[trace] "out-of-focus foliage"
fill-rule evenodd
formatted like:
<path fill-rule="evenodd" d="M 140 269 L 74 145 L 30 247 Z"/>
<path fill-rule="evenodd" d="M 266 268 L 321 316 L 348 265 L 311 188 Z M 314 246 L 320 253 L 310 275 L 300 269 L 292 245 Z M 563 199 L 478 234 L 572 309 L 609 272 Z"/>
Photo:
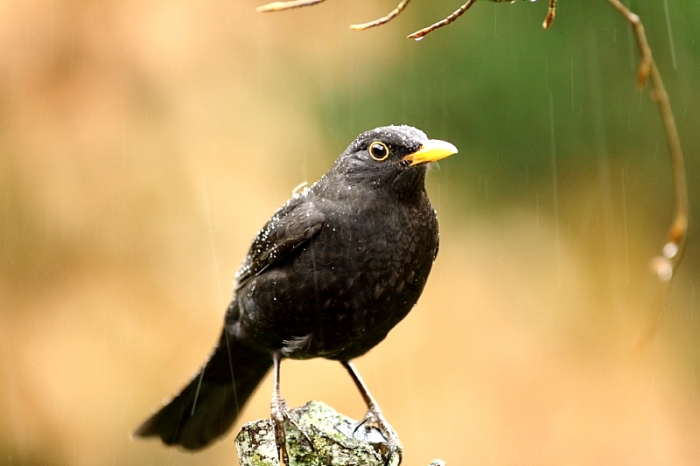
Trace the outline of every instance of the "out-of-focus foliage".
<path fill-rule="evenodd" d="M 165 397 L 177 390 L 205 358 L 219 331 L 235 272 L 255 232 L 301 181 L 315 181 L 358 132 L 389 123 L 408 123 L 459 146 L 460 152 L 429 174 L 429 191 L 442 220 L 441 251 L 425 292 L 414 312 L 379 346 L 357 364 L 405 446 L 405 465 L 422 465 L 439 456 L 450 464 L 695 465 L 700 454 L 699 347 L 698 305 L 700 238 L 692 229 L 686 257 L 677 275 L 659 335 L 641 355 L 631 354 L 658 285 L 647 264 L 659 250 L 673 210 L 670 169 L 659 117 L 647 91 L 634 88 L 638 54 L 628 25 L 606 2 L 560 1 L 557 19 L 547 32 L 540 27 L 547 4 L 478 2 L 460 20 L 415 44 L 404 36 L 457 7 L 457 3 L 417 0 L 392 23 L 360 34 L 346 26 L 384 15 L 396 1 L 329 0 L 313 8 L 259 16 L 250 1 L 6 2 L 0 5 L 0 465 L 236 464 L 233 436 L 196 456 L 171 450 L 152 442 L 133 442 L 127 433 Z M 700 3 L 678 0 L 631 4 L 644 21 L 652 48 L 671 97 L 686 155 L 693 218 L 699 218 L 700 138 Z M 323 360 L 284 363 L 282 391 L 293 407 L 316 398 L 355 418 L 363 416 L 363 404 L 340 365 Z M 267 380 L 244 413 L 242 421 L 267 416 L 271 386 Z"/>

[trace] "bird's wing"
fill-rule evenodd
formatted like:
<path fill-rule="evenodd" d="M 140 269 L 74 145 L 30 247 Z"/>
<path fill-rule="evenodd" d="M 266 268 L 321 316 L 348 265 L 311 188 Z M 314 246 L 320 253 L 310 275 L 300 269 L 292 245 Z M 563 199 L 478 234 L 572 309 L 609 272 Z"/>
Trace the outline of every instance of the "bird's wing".
<path fill-rule="evenodd" d="M 292 199 L 279 210 L 275 214 L 259 232 L 253 242 L 246 258 L 238 273 L 236 290 L 240 289 L 252 278 L 284 258 L 301 246 L 312 239 L 322 228 L 325 218 L 324 214 L 317 209 L 313 202 L 309 202 L 305 196 L 299 196 Z"/>

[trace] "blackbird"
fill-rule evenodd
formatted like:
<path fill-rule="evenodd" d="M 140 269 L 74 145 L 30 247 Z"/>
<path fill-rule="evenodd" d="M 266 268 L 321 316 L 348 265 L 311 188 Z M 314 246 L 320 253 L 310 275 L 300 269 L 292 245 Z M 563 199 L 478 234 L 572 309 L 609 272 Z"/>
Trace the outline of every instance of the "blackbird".
<path fill-rule="evenodd" d="M 237 276 L 233 300 L 226 311 L 224 327 L 217 345 L 200 371 L 181 392 L 134 431 L 137 437 L 159 437 L 167 445 L 178 445 L 188 450 L 201 449 L 224 434 L 233 424 L 247 400 L 270 369 L 274 366 L 274 388 L 271 409 L 279 452 L 285 460 L 283 420 L 294 422 L 279 389 L 280 362 L 283 358 L 304 359 L 321 357 L 341 362 L 348 371 L 361 393 L 368 409 L 364 420 L 377 426 L 385 437 L 390 452 L 401 458 L 401 446 L 397 437 L 354 367 L 351 360 L 364 354 L 384 339 L 392 328 L 407 315 L 421 294 L 438 251 L 438 223 L 424 186 L 428 163 L 456 153 L 457 149 L 451 143 L 429 139 L 421 130 L 408 126 L 386 126 L 362 133 L 339 157 L 331 168 L 318 182 L 296 194 L 277 211 L 257 235 Z"/>

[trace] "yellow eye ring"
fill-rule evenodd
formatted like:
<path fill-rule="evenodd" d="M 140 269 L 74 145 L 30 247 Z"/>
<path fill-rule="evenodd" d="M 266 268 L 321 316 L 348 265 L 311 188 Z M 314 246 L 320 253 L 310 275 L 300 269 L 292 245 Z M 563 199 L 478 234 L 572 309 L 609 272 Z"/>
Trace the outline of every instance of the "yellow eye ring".
<path fill-rule="evenodd" d="M 388 158 L 390 153 L 389 149 L 386 144 L 380 141 L 375 141 L 370 144 L 369 151 L 372 158 L 377 161 L 383 161 Z"/>

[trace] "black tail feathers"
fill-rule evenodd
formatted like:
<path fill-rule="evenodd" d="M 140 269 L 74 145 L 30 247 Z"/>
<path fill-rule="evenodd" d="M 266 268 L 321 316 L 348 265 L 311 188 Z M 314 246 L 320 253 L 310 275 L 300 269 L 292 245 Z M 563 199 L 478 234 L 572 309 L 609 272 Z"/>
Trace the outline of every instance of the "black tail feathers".
<path fill-rule="evenodd" d="M 188 450 L 197 450 L 205 447 L 224 434 L 232 426 L 247 400 L 272 366 L 272 359 L 270 354 L 247 346 L 229 337 L 228 343 L 224 332 L 217 346 L 208 360 L 200 371 L 180 393 L 142 424 L 133 434 L 138 437 L 159 437 L 166 445 L 178 445 Z"/>

